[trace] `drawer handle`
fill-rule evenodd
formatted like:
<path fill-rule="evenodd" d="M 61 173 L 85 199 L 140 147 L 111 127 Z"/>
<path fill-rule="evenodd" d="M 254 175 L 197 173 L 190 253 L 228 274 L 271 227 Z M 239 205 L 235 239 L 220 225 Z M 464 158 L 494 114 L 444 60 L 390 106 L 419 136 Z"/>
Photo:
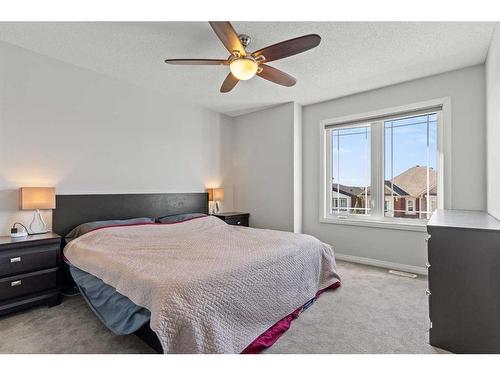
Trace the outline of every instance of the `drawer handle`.
<path fill-rule="evenodd" d="M 239 221 L 238 220 L 237 225 L 241 225 L 241 221 Z"/>
<path fill-rule="evenodd" d="M 429 269 L 431 267 L 430 263 L 427 262 L 426 264 L 426 268 Z"/>
<path fill-rule="evenodd" d="M 22 280 L 18 280 L 11 282 L 11 287 L 19 286 L 22 285 Z"/>
<path fill-rule="evenodd" d="M 15 257 L 10 259 L 10 263 L 16 263 L 21 262 L 21 257 Z"/>
<path fill-rule="evenodd" d="M 427 296 L 430 296 L 431 294 L 432 293 L 428 290 L 425 291 L 427 292 L 425 292 Z"/>
<path fill-rule="evenodd" d="M 425 239 L 425 242 L 428 242 L 430 240 L 431 236 L 432 235 L 428 234 Z"/>

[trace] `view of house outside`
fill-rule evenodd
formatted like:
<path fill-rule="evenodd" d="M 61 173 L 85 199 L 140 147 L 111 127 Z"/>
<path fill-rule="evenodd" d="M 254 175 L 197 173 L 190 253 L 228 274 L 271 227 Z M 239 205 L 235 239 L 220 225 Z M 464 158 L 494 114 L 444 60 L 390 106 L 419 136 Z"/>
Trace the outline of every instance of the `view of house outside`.
<path fill-rule="evenodd" d="M 388 217 L 399 217 L 421 219 L 429 218 L 431 213 L 437 208 L 437 113 L 428 114 L 392 120 L 384 122 L 384 215 Z M 332 133 L 332 212 L 366 215 L 370 214 L 371 187 L 371 129 L 369 125 L 335 129 Z"/>

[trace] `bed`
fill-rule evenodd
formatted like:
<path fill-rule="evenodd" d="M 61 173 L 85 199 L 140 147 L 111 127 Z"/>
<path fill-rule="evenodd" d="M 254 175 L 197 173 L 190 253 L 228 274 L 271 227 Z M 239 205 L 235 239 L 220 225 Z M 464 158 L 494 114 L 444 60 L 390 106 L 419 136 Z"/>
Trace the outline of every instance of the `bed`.
<path fill-rule="evenodd" d="M 168 224 L 148 223 L 100 228 L 85 234 L 66 245 L 64 255 L 70 265 L 72 275 L 90 306 L 106 325 L 116 333 L 135 333 L 159 352 L 170 353 L 255 353 L 272 344 L 289 327 L 292 320 L 324 291 L 340 287 L 340 280 L 336 272 L 333 252 L 329 246 L 310 236 L 277 231 L 231 226 L 211 215 Z M 57 196 L 53 222 L 54 231 L 64 236 L 77 225 L 92 221 L 161 216 L 194 212 L 208 213 L 208 202 L 206 193 L 187 194 L 154 194 Z M 108 305 L 107 318 L 98 310 Z M 100 301 L 95 300 L 95 295 L 103 297 Z"/>

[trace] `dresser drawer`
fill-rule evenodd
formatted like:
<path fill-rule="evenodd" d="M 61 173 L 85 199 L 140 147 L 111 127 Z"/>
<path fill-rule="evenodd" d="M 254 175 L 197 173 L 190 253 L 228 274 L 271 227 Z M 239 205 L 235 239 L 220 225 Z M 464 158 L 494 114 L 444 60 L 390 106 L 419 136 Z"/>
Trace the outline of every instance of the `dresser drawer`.
<path fill-rule="evenodd" d="M 3 300 L 17 297 L 41 291 L 55 288 L 57 284 L 57 268 L 50 268 L 52 269 L 38 271 L 34 272 L 2 278 L 0 280 L 0 300 Z"/>
<path fill-rule="evenodd" d="M 0 277 L 44 269 L 55 267 L 57 265 L 59 248 L 59 244 L 49 244 L 25 248 L 12 249 L 0 252 Z"/>
<path fill-rule="evenodd" d="M 225 220 L 226 223 L 232 225 L 243 226 L 247 226 L 249 225 L 248 220 L 248 216 L 244 215 L 240 216 L 236 216 L 226 217 Z"/>

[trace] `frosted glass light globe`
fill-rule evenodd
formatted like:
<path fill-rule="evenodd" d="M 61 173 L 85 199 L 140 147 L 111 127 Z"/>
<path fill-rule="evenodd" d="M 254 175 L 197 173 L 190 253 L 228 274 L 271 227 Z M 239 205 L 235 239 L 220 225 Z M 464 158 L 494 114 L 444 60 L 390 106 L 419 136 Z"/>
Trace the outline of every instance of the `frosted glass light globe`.
<path fill-rule="evenodd" d="M 258 68 L 258 64 L 254 59 L 246 57 L 240 57 L 242 58 L 235 59 L 230 62 L 230 71 L 237 79 L 242 80 L 248 80 L 254 77 L 257 72 Z"/>

